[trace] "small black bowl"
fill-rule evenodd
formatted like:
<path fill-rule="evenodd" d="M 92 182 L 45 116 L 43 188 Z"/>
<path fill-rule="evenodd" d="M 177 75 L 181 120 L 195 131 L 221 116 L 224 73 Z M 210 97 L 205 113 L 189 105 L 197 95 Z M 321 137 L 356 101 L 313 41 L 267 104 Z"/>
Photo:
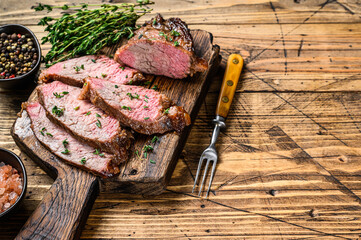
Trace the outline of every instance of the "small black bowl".
<path fill-rule="evenodd" d="M 23 181 L 23 186 L 22 191 L 16 202 L 5 211 L 1 213 L 0 214 L 0 219 L 11 212 L 19 206 L 22 201 L 25 197 L 26 190 L 27 186 L 27 177 L 25 167 L 20 158 L 14 153 L 8 150 L 1 148 L 0 149 L 0 162 L 4 162 L 7 165 L 9 165 L 16 169 L 18 172 Z"/>
<path fill-rule="evenodd" d="M 8 79 L 0 79 L 0 87 L 5 88 L 23 88 L 30 85 L 30 84 L 34 84 L 34 79 L 39 71 L 41 59 L 41 49 L 38 40 L 33 32 L 25 26 L 17 24 L 11 24 L 7 25 L 4 25 L 0 27 L 0 34 L 2 33 L 11 34 L 15 33 L 20 34 L 29 34 L 31 39 L 32 39 L 35 44 L 35 49 L 36 47 L 38 57 L 37 62 L 35 66 L 32 70 L 28 72 L 23 75 Z"/>

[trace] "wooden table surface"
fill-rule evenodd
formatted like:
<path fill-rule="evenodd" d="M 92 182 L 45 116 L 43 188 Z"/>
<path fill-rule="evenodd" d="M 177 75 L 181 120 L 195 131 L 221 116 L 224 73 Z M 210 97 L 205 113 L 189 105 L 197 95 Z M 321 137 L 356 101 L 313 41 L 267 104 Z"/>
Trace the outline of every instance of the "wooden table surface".
<path fill-rule="evenodd" d="M 202 29 L 213 33 L 214 43 L 220 46 L 223 59 L 220 70 L 213 80 L 210 90 L 192 129 L 190 136 L 167 189 L 164 194 L 154 197 L 150 197 L 122 194 L 99 194 L 82 233 L 82 239 L 198 239 L 202 238 L 215 239 L 297 239 L 312 238 L 331 239 L 335 238 L 354 239 L 361 237 L 361 38 L 361 4 L 359 0 L 282 0 L 278 1 L 258 0 L 162 0 L 153 5 L 154 13 L 159 12 L 166 17 L 177 16 L 186 21 L 191 29 Z M 245 66 L 227 122 L 227 129 L 222 132 L 218 141 L 219 161 L 211 195 L 208 200 L 201 199 L 191 193 L 198 160 L 202 151 L 209 143 L 212 127 L 211 122 L 227 56 L 232 53 L 240 53 L 245 59 Z M 0 146 L 14 151 L 24 159 L 28 174 L 29 182 L 26 198 L 19 212 L 5 221 L 0 221 L 0 239 L 12 239 L 38 204 L 52 183 L 52 179 L 16 147 L 9 133 L 22 101 L 26 100 L 31 90 L 0 90 Z M 34 31 L 39 39 L 44 36 L 43 27 L 36 25 L 45 12 L 36 13 L 29 8 L 36 1 L 20 0 L 0 1 L 0 25 L 10 23 L 24 24 Z M 41 3 L 64 4 L 70 1 L 45 0 Z M 50 45 L 42 45 L 45 54 Z M 150 19 L 151 15 L 140 20 Z"/>

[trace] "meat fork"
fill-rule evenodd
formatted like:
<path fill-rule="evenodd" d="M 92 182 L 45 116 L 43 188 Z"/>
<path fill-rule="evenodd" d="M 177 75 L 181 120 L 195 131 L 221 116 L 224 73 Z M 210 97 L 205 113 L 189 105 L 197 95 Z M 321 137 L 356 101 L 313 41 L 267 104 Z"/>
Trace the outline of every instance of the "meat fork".
<path fill-rule="evenodd" d="M 228 114 L 235 92 L 240 74 L 242 70 L 243 64 L 243 59 L 240 55 L 236 54 L 231 54 L 228 59 L 225 73 L 224 75 L 220 93 L 217 104 L 216 112 L 216 116 L 213 122 L 215 125 L 212 136 L 210 145 L 205 149 L 200 158 L 197 171 L 195 180 L 192 192 L 193 193 L 197 184 L 198 180 L 204 160 L 206 160 L 206 165 L 203 176 L 198 196 L 201 195 L 210 162 L 213 162 L 206 198 L 208 197 L 211 186 L 213 179 L 218 158 L 217 152 L 215 146 L 220 130 L 226 127 L 225 120 Z"/>

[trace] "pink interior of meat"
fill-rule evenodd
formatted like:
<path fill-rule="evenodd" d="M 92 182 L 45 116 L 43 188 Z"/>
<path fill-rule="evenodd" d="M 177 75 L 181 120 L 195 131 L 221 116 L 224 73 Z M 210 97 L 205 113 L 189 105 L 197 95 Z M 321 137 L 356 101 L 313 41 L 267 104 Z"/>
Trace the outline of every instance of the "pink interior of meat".
<path fill-rule="evenodd" d="M 137 71 L 133 69 L 127 67 L 123 67 L 118 63 L 116 61 L 105 56 L 96 56 L 90 55 L 78 58 L 72 59 L 62 62 L 56 64 L 50 67 L 47 71 L 48 74 L 55 74 L 77 79 L 82 80 L 88 77 L 95 77 L 120 84 L 128 84 L 132 77 Z"/>
<path fill-rule="evenodd" d="M 158 75 L 162 75 L 174 78 L 183 78 L 189 73 L 190 69 L 190 57 L 179 48 L 157 41 L 151 42 L 144 40 L 140 40 L 135 43 L 131 44 L 125 51 L 121 51 L 118 57 L 119 60 L 127 65 L 140 70 L 146 73 Z"/>
<path fill-rule="evenodd" d="M 74 138 L 64 130 L 58 126 L 53 123 L 46 117 L 44 108 L 37 102 L 28 104 L 26 110 L 32 122 L 35 134 L 40 141 L 45 143 L 51 150 L 53 152 L 67 160 L 73 162 L 77 165 L 83 165 L 93 170 L 101 172 L 106 170 L 110 160 L 111 162 L 112 155 L 105 153 L 103 157 L 98 155 L 93 154 L 94 152 L 94 148 L 80 142 Z M 69 150 L 69 154 L 63 154 L 65 147 L 63 143 L 64 139 L 69 143 L 65 146 Z M 85 158 L 86 162 L 84 164 L 80 163 L 82 158 Z M 42 130 L 44 134 L 40 134 Z M 47 134 L 49 132 L 51 136 Z"/>
<path fill-rule="evenodd" d="M 113 137 L 119 133 L 119 122 L 114 118 L 105 114 L 104 112 L 86 100 L 79 100 L 78 97 L 82 89 L 67 85 L 57 81 L 50 83 L 42 86 L 43 95 L 46 108 L 51 111 L 53 107 L 64 108 L 64 115 L 57 118 L 63 121 L 71 129 L 76 132 L 85 133 L 87 137 L 97 138 L 98 139 L 104 141 Z M 64 97 L 58 98 L 53 94 L 56 93 Z M 63 92 L 69 92 L 69 94 L 63 94 Z"/>
<path fill-rule="evenodd" d="M 92 78 L 94 79 L 90 79 L 93 88 L 95 88 L 107 102 L 112 103 L 113 106 L 117 108 L 125 115 L 132 119 L 140 121 L 147 121 L 151 122 L 161 117 L 163 109 L 161 101 L 161 94 L 153 90 L 138 86 L 122 85 L 117 86 L 118 88 L 113 84 L 96 79 Z"/>

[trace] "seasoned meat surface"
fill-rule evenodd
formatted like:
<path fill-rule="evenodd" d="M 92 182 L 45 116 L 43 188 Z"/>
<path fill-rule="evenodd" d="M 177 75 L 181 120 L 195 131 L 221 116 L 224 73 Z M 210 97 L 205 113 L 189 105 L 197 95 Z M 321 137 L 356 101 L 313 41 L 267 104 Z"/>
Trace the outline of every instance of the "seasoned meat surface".
<path fill-rule="evenodd" d="M 128 153 L 127 151 L 131 144 L 132 137 L 131 133 L 121 128 L 118 120 L 102 111 L 87 100 L 79 100 L 78 98 L 81 92 L 81 89 L 76 87 L 70 86 L 58 81 L 55 81 L 48 84 L 44 84 L 37 87 L 37 90 L 40 102 L 45 109 L 49 118 L 67 131 L 80 141 L 87 143 L 100 151 L 105 151 L 116 155 L 120 163 L 127 159 Z"/>
<path fill-rule="evenodd" d="M 39 102 L 24 103 L 23 106 L 31 120 L 31 127 L 38 140 L 52 153 L 64 161 L 70 164 L 91 172 L 102 177 L 111 177 L 119 173 L 119 169 L 113 160 L 113 155 L 104 152 L 102 155 L 94 154 L 94 148 L 77 140 L 62 128 L 50 121 L 46 116 L 46 112 Z"/>
<path fill-rule="evenodd" d="M 114 57 L 117 62 L 139 70 L 145 73 L 166 76 L 172 78 L 181 79 L 187 77 L 188 75 L 192 76 L 196 72 L 202 72 L 206 70 L 208 66 L 207 62 L 197 57 L 194 52 L 192 37 L 186 24 L 180 18 L 172 18 L 165 20 L 159 13 L 155 18 L 145 23 L 140 29 L 136 31 L 134 37 L 129 40 L 127 44 L 118 49 Z"/>
<path fill-rule="evenodd" d="M 127 67 L 123 67 L 118 63 L 112 59 L 102 55 L 101 56 L 90 55 L 71 59 L 56 64 L 43 71 L 42 72 L 39 78 L 39 82 L 61 81 L 67 84 L 74 86 L 81 87 L 83 84 L 85 78 L 90 77 L 97 77 L 101 79 L 119 84 L 130 84 L 140 82 L 142 82 L 146 80 L 142 74 L 138 71 L 134 69 Z"/>
<path fill-rule="evenodd" d="M 85 80 L 87 85 L 83 87 L 83 93 L 82 98 L 89 99 L 93 104 L 116 117 L 122 125 L 130 127 L 137 132 L 150 135 L 150 134 L 161 133 L 173 130 L 180 131 L 186 126 L 190 125 L 191 121 L 190 117 L 186 111 L 181 107 L 177 106 L 166 96 L 156 91 L 139 86 L 121 85 L 117 85 L 95 78 L 89 78 Z"/>

